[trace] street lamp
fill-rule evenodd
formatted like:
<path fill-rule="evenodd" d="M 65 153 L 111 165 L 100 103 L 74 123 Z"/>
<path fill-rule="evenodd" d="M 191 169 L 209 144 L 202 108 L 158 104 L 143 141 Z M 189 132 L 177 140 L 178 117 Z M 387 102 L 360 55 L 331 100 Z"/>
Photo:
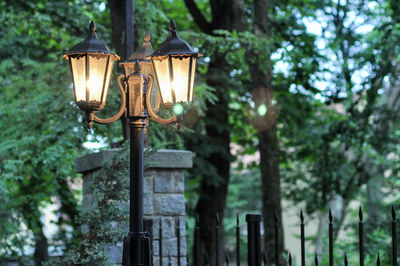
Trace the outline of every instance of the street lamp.
<path fill-rule="evenodd" d="M 116 121 L 125 113 L 129 119 L 130 133 L 130 206 L 129 231 L 128 236 L 124 238 L 123 253 L 123 265 L 149 265 L 151 260 L 149 251 L 150 243 L 148 233 L 143 231 L 143 135 L 146 131 L 149 117 L 161 124 L 181 123 L 181 116 L 173 114 L 170 118 L 166 119 L 161 117 L 157 114 L 160 101 L 167 110 L 177 105 L 191 102 L 193 97 L 193 87 L 196 63 L 197 58 L 201 55 L 193 51 L 192 47 L 178 37 L 174 20 L 170 21 L 168 38 L 153 52 L 150 41 L 150 36 L 147 32 L 142 47 L 125 61 L 119 64 L 125 68 L 125 74 L 121 74 L 117 79 L 121 96 L 121 104 L 119 110 L 114 116 L 105 119 L 97 117 L 95 113 L 103 108 L 105 104 L 114 61 L 119 60 L 119 56 L 110 52 L 106 46 L 98 40 L 95 32 L 96 28 L 94 22 L 90 23 L 88 37 L 63 55 L 70 63 L 74 86 L 75 100 L 79 108 L 86 112 L 86 119 L 91 129 L 93 121 L 103 125 Z M 155 107 L 152 107 L 151 98 L 155 74 L 158 88 Z M 145 73 L 140 73 L 142 68 Z"/>

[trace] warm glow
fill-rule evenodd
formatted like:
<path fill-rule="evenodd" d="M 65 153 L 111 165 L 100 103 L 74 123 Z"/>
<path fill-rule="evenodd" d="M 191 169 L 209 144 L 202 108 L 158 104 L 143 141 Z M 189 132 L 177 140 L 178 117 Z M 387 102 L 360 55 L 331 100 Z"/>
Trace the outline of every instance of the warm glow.
<path fill-rule="evenodd" d="M 188 101 L 189 93 L 188 95 L 189 85 L 189 77 L 190 57 L 185 57 L 187 58 L 172 58 L 173 72 L 173 76 L 172 87 L 174 91 L 175 95 L 175 102 L 178 103 L 187 103 Z"/>
<path fill-rule="evenodd" d="M 89 59 L 89 70 L 87 82 L 87 87 L 89 91 L 89 96 L 88 98 L 89 102 L 101 102 L 101 97 L 103 89 L 104 81 L 108 58 L 107 56 L 97 57 L 89 55 L 88 57 Z"/>
<path fill-rule="evenodd" d="M 114 61 L 112 57 L 108 56 L 87 54 L 80 57 L 70 57 L 72 71 L 73 75 L 76 100 L 78 104 L 81 108 L 86 108 L 82 106 L 89 106 L 93 109 L 100 109 L 104 106 L 106 99 L 110 80 Z"/>
<path fill-rule="evenodd" d="M 75 93 L 76 99 L 77 102 L 82 101 L 86 101 L 86 93 L 85 62 L 85 57 L 75 58 L 71 57 L 70 59 L 73 76 Z"/>
<path fill-rule="evenodd" d="M 164 105 L 172 105 L 173 103 L 170 78 L 169 62 L 168 58 L 165 58 L 161 60 L 157 59 L 152 59 L 154 65 L 155 71 L 157 78 L 158 84 L 160 91 L 162 100 Z"/>

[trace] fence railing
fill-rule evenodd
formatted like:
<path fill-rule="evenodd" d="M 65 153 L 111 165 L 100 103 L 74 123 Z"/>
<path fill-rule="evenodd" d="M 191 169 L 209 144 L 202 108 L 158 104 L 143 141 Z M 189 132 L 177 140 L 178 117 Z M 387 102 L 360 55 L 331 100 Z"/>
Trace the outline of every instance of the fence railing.
<path fill-rule="evenodd" d="M 261 227 L 262 215 L 258 214 L 246 214 L 247 232 L 247 248 L 248 254 L 247 261 L 247 265 L 252 266 L 256 266 L 267 265 L 266 251 L 262 252 L 261 235 Z M 194 232 L 195 248 L 193 254 L 193 260 L 189 264 L 189 257 L 187 254 L 187 265 L 199 266 L 220 266 L 220 259 L 217 255 L 213 264 L 211 264 L 207 253 L 200 254 L 200 233 L 199 220 L 197 216 Z M 364 236 L 364 228 L 363 213 L 361 207 L 359 209 L 358 240 L 359 265 L 363 266 L 365 259 Z M 392 256 L 392 265 L 397 266 L 397 222 L 395 208 L 392 206 L 391 234 Z M 329 221 L 328 229 L 329 257 L 329 266 L 334 266 L 334 230 L 333 217 L 330 208 L 328 215 Z M 304 216 L 302 211 L 300 211 L 300 222 L 299 226 L 300 234 L 301 266 L 306 266 L 306 256 L 305 229 Z M 279 266 L 283 264 L 279 262 L 283 250 L 279 250 L 280 229 L 278 217 L 275 212 L 274 234 L 275 250 L 274 249 L 275 261 L 275 265 Z M 236 265 L 240 266 L 240 259 L 241 239 L 239 218 L 237 215 L 236 220 L 235 236 L 236 240 Z M 221 254 L 221 247 L 219 242 L 220 230 L 220 221 L 218 213 L 216 214 L 215 239 L 216 241 L 214 247 L 215 254 Z M 181 229 L 178 218 L 176 225 L 177 245 L 177 265 L 181 266 Z M 163 231 L 161 219 L 159 220 L 159 255 L 159 265 L 163 265 Z M 230 265 L 230 259 L 228 253 L 224 253 L 224 266 Z M 288 253 L 287 265 L 292 265 L 293 261 L 291 253 Z M 319 266 L 319 259 L 317 253 L 314 256 L 314 265 Z M 347 253 L 343 253 L 343 259 L 344 265 L 348 265 Z M 381 261 L 379 251 L 376 258 L 376 265 L 381 265 Z M 168 254 L 168 265 L 172 265 L 171 254 Z M 200 258 L 203 258 L 203 264 L 201 265 Z"/>

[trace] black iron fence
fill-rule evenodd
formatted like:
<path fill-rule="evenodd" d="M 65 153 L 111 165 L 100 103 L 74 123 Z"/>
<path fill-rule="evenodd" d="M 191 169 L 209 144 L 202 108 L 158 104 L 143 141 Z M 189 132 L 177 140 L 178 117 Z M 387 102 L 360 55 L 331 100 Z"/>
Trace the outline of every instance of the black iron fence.
<path fill-rule="evenodd" d="M 247 265 L 252 266 L 256 266 L 267 265 L 266 252 L 262 252 L 261 233 L 261 226 L 262 216 L 259 214 L 246 214 L 247 232 L 247 249 L 248 253 L 247 260 Z M 187 256 L 187 265 L 199 266 L 220 266 L 220 258 L 216 255 L 215 261 L 212 264 L 207 253 L 200 254 L 200 233 L 199 221 L 198 217 L 194 231 L 195 248 L 193 254 L 193 260 L 189 261 L 189 256 Z M 364 227 L 363 214 L 361 207 L 359 208 L 358 240 L 359 265 L 363 266 L 365 261 L 364 234 Z M 397 234 L 396 225 L 397 227 L 396 212 L 392 205 L 391 235 L 392 255 L 392 265 L 397 266 Z M 328 230 L 329 256 L 329 266 L 334 266 L 334 230 L 333 217 L 330 209 L 329 212 L 329 226 Z M 300 226 L 301 266 L 306 266 L 306 257 L 305 228 L 303 211 L 300 211 Z M 274 236 L 275 234 L 275 248 L 274 252 L 275 258 L 275 265 L 283 265 L 279 262 L 283 250 L 279 250 L 280 231 L 278 218 L 275 212 Z M 241 239 L 239 218 L 237 215 L 236 220 L 235 236 L 236 238 L 236 265 L 240 266 L 240 260 Z M 220 222 L 219 215 L 216 213 L 215 240 L 215 254 L 221 254 L 223 250 L 219 242 L 220 230 Z M 177 265 L 181 266 L 181 230 L 178 218 L 176 225 L 177 245 Z M 159 265 L 163 265 L 163 232 L 162 223 L 160 219 L 159 228 L 159 251 Z M 230 259 L 227 252 L 224 255 L 224 266 L 230 265 Z M 292 255 L 289 252 L 286 265 L 293 265 Z M 381 261 L 379 251 L 376 256 L 376 265 L 381 265 Z M 319 259 L 317 254 L 314 255 L 314 265 L 319 266 Z M 347 266 L 348 262 L 347 254 L 343 253 L 343 263 Z M 168 255 L 168 265 L 172 265 L 171 254 Z M 202 265 L 200 263 L 202 257 L 203 259 Z M 147 223 L 150 228 L 151 223 Z"/>

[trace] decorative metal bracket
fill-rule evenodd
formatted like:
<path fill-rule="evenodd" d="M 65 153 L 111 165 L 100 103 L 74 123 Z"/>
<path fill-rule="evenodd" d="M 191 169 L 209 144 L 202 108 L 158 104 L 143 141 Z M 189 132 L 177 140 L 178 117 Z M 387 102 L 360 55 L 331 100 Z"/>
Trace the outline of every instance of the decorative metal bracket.
<path fill-rule="evenodd" d="M 146 77 L 146 80 L 148 84 L 148 88 L 146 94 L 146 104 L 148 113 L 152 119 L 161 124 L 167 125 L 175 123 L 179 122 L 178 121 L 176 115 L 174 115 L 171 117 L 167 119 L 161 117 L 157 115 L 159 104 L 159 99 L 160 98 L 156 99 L 156 110 L 153 110 L 153 108 L 151 104 L 151 95 L 153 87 L 154 79 L 155 78 L 151 75 L 149 73 Z M 159 97 L 158 94 L 157 97 Z"/>
<path fill-rule="evenodd" d="M 121 102 L 119 110 L 115 115 L 109 118 L 100 118 L 95 115 L 94 112 L 87 113 L 87 114 L 86 121 L 87 119 L 89 129 L 92 128 L 93 121 L 99 124 L 108 124 L 113 122 L 119 119 L 124 113 L 126 109 L 126 96 L 124 88 L 121 82 L 121 80 L 125 78 L 125 74 L 122 74 L 118 76 L 117 81 L 120 92 Z"/>

